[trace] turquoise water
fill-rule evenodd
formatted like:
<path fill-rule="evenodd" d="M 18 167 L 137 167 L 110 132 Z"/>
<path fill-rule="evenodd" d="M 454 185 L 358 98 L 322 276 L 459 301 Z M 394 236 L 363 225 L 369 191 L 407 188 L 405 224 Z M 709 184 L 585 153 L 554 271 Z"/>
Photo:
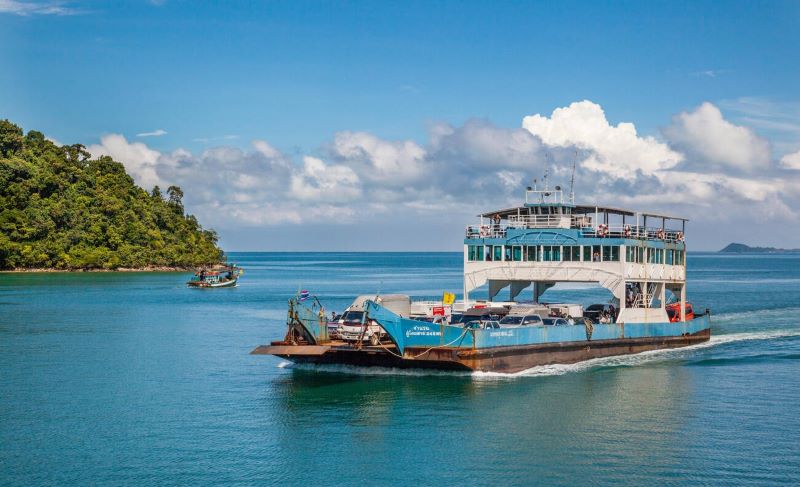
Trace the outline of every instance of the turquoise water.
<path fill-rule="evenodd" d="M 584 364 L 536 368 L 516 375 L 395 372 L 330 367 L 321 370 L 292 367 L 274 357 L 247 355 L 253 347 L 283 336 L 286 300 L 301 286 L 315 293 L 332 309 L 341 310 L 357 293 L 396 292 L 431 298 L 461 287 L 461 254 L 289 254 L 245 253 L 232 256 L 247 272 L 236 289 L 192 290 L 182 284 L 189 275 L 172 273 L 0 274 L 0 485 L 199 484 L 373 485 L 461 484 L 466 485 L 800 483 L 800 256 L 724 256 L 692 253 L 689 257 L 689 295 L 697 309 L 714 309 L 712 343 L 682 350 L 600 360 Z M 545 298 L 589 303 L 607 296 L 599 289 L 550 290 Z"/>

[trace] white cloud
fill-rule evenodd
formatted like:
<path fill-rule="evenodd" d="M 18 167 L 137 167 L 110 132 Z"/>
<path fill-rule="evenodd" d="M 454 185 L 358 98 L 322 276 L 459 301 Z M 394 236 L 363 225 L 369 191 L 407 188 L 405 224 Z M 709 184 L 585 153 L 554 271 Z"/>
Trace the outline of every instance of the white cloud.
<path fill-rule="evenodd" d="M 300 200 L 313 201 L 322 204 L 346 202 L 352 202 L 361 195 L 360 179 L 351 168 L 344 165 L 328 165 L 320 159 L 313 157 L 307 156 L 303 158 L 303 171 L 292 175 L 291 179 L 290 194 Z"/>
<path fill-rule="evenodd" d="M 35 15 L 73 15 L 80 12 L 73 8 L 65 6 L 65 2 L 61 1 L 29 1 L 7 0 L 0 0 L 0 13 L 9 13 L 22 16 Z"/>
<path fill-rule="evenodd" d="M 770 165 L 771 150 L 768 142 L 749 128 L 736 125 L 724 119 L 720 110 L 711 103 L 705 102 L 691 112 L 683 112 L 673 117 L 672 125 L 664 129 L 664 134 L 675 147 L 684 151 L 698 160 L 718 167 L 748 171 L 764 169 Z"/>
<path fill-rule="evenodd" d="M 787 154 L 782 157 L 780 161 L 781 164 L 784 168 L 796 170 L 800 170 L 800 151 L 798 151 L 793 153 Z"/>
<path fill-rule="evenodd" d="M 124 163 L 137 182 L 146 188 L 176 184 L 185 189 L 185 206 L 206 225 L 218 228 L 256 226 L 317 224 L 334 226 L 345 223 L 364 222 L 383 224 L 403 219 L 409 229 L 451 228 L 455 222 L 470 223 L 477 212 L 519 204 L 524 186 L 549 169 L 551 185 L 569 185 L 573 160 L 579 155 L 575 184 L 576 202 L 629 206 L 635 209 L 684 214 L 710 227 L 746 217 L 766 221 L 798 217 L 796 208 L 800 208 L 800 173 L 781 169 L 800 169 L 800 153 L 787 154 L 780 163 L 768 163 L 758 172 L 748 173 L 726 157 L 712 160 L 693 149 L 703 143 L 719 145 L 728 136 L 741 145 L 745 128 L 733 124 L 702 106 L 691 112 L 677 115 L 670 129 L 672 147 L 653 137 L 639 135 L 632 123 L 609 124 L 600 105 L 585 100 L 553 111 L 550 116 L 534 115 L 525 118 L 522 128 L 500 128 L 484 120 L 471 120 L 459 126 L 442 123 L 430 125 L 428 141 L 386 140 L 365 132 L 341 132 L 322 146 L 316 158 L 308 155 L 293 160 L 265 140 L 254 140 L 247 149 L 222 145 L 194 153 L 185 149 L 163 153 L 119 135 L 107 135 L 89 149 L 94 155 L 107 154 Z M 703 130 L 689 130 L 698 124 Z"/>
<path fill-rule="evenodd" d="M 418 180 L 424 173 L 426 151 L 413 141 L 385 141 L 371 134 L 363 132 L 341 132 L 336 134 L 331 149 L 334 156 L 343 163 L 355 168 L 364 179 L 375 181 L 390 185 L 401 185 Z"/>
<path fill-rule="evenodd" d="M 153 131 L 148 132 L 144 132 L 136 134 L 137 137 L 156 137 L 166 135 L 168 132 L 162 129 L 158 129 Z"/>
<path fill-rule="evenodd" d="M 583 167 L 615 178 L 630 180 L 635 179 L 637 170 L 648 176 L 659 170 L 672 168 L 683 160 L 682 154 L 672 150 L 665 144 L 650 136 L 640 137 L 632 123 L 620 123 L 616 126 L 609 124 L 601 107 L 593 102 L 585 100 L 554 110 L 550 118 L 537 114 L 525 117 L 522 124 L 524 128 L 541 139 L 549 147 L 575 148 L 589 152 L 589 156 L 582 162 Z"/>
<path fill-rule="evenodd" d="M 124 164 L 127 170 L 139 185 L 146 188 L 165 183 L 158 177 L 157 168 L 161 152 L 148 148 L 144 143 L 138 142 L 129 143 L 123 135 L 115 134 L 109 134 L 102 137 L 100 144 L 91 145 L 87 147 L 87 151 L 95 157 L 106 155 Z"/>

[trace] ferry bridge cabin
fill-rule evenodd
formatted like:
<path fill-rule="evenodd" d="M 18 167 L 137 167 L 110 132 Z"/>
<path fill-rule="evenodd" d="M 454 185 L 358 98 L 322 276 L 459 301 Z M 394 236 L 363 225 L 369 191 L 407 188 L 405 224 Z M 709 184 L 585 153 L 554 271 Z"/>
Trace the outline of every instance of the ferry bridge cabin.
<path fill-rule="evenodd" d="M 514 301 L 523 289 L 533 285 L 533 301 L 537 303 L 543 292 L 558 282 L 585 282 L 598 283 L 610 291 L 619 300 L 618 322 L 652 323 L 670 321 L 665 308 L 666 290 L 671 291 L 680 301 L 680 320 L 685 322 L 686 280 L 684 235 L 686 219 L 649 213 L 639 213 L 617 208 L 576 205 L 572 202 L 565 202 L 562 191 L 557 186 L 556 190 L 526 191 L 525 205 L 480 215 L 480 225 L 467 227 L 464 253 L 464 296 L 467 303 L 469 292 L 488 283 L 489 300 L 493 300 L 502 289 L 510 286 L 510 300 Z"/>

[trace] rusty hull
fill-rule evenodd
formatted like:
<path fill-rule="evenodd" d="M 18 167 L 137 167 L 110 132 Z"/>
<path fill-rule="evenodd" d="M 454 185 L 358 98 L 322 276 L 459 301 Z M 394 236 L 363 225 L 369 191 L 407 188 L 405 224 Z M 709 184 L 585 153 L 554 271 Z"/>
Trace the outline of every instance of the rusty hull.
<path fill-rule="evenodd" d="M 359 349 L 343 342 L 333 342 L 323 345 L 295 345 L 284 342 L 274 342 L 268 346 L 259 346 L 250 354 L 271 354 L 298 363 L 325 364 L 338 364 L 400 368 L 416 368 L 471 371 L 488 371 L 510 373 L 518 372 L 536 366 L 556 364 L 569 364 L 596 358 L 634 354 L 647 351 L 685 347 L 708 341 L 710 337 L 710 328 L 694 334 L 668 337 L 652 337 L 555 343 L 520 346 L 497 347 L 477 350 L 452 347 L 436 348 L 431 350 L 406 348 L 403 358 L 396 356 L 397 350 L 393 347 L 388 350 L 379 347 L 365 346 Z"/>

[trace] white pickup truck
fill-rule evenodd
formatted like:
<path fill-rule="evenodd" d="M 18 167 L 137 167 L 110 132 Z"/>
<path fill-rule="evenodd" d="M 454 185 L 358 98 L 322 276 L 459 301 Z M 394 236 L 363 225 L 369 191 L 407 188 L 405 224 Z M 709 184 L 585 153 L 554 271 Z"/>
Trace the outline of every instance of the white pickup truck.
<path fill-rule="evenodd" d="M 403 317 L 408 317 L 410 313 L 411 303 L 409 296 L 393 294 L 391 295 L 366 295 L 358 296 L 355 300 L 345 311 L 339 320 L 337 331 L 338 336 L 344 341 L 355 342 L 360 340 L 369 342 L 372 346 L 377 346 L 386 334 L 382 327 L 372 320 L 365 324 L 364 304 L 368 300 L 372 300 L 391 311 Z"/>

